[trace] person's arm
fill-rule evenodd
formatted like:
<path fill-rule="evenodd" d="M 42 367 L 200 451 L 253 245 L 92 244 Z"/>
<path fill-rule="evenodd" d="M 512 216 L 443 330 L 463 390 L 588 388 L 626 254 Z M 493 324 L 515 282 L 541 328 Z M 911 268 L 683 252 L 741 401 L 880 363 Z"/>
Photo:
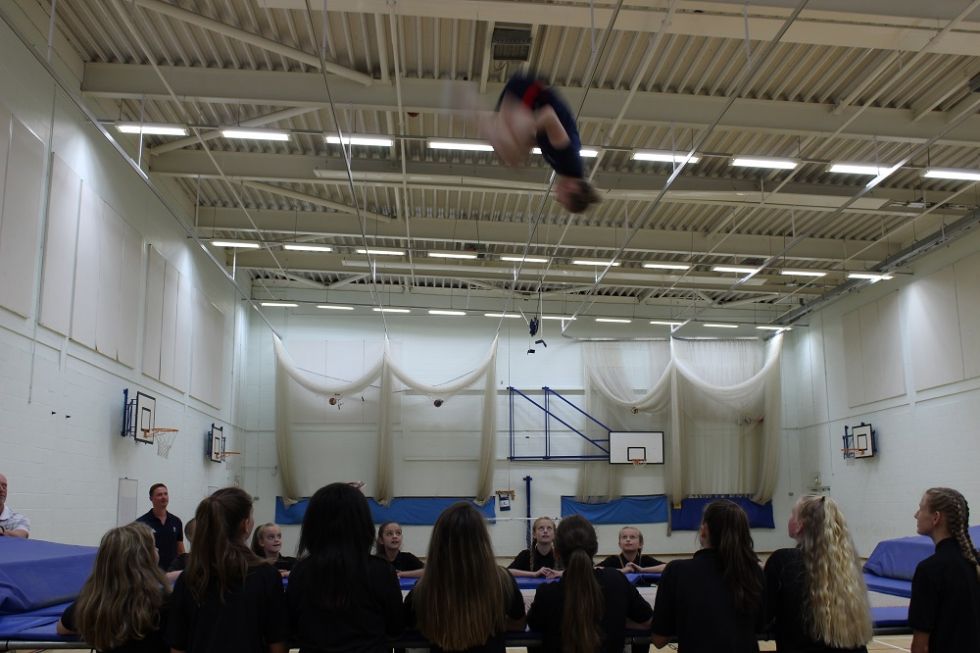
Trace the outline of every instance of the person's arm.
<path fill-rule="evenodd" d="M 525 549 L 519 553 L 507 568 L 511 575 L 517 577 L 535 577 L 544 576 L 544 572 L 540 569 L 536 571 L 530 571 L 530 551 Z"/>
<path fill-rule="evenodd" d="M 269 653 L 288 653 L 288 645 L 284 642 L 280 642 L 278 643 L 274 643 L 269 645 Z"/>
<path fill-rule="evenodd" d="M 536 111 L 534 115 L 535 119 L 535 125 L 538 132 L 545 132 L 549 142 L 557 149 L 563 149 L 569 146 L 571 140 L 567 132 L 561 123 L 555 110 L 549 105 L 546 105 Z"/>
<path fill-rule="evenodd" d="M 929 632 L 914 630 L 910 649 L 910 653 L 928 653 L 929 649 Z"/>
<path fill-rule="evenodd" d="M 670 639 L 668 636 L 664 636 L 653 633 L 651 633 L 650 639 L 651 643 L 658 649 L 662 649 L 669 643 Z"/>
<path fill-rule="evenodd" d="M 165 573 L 166 580 L 172 588 L 182 573 L 182 569 L 177 571 L 169 571 Z"/>
<path fill-rule="evenodd" d="M 400 571 L 396 573 L 399 578 L 421 578 L 424 573 L 424 569 L 417 569 L 409 571 Z"/>
<path fill-rule="evenodd" d="M 183 540 L 178 540 L 177 544 L 176 549 L 178 555 L 186 553 L 185 545 L 184 544 Z"/>
<path fill-rule="evenodd" d="M 65 626 L 61 618 L 60 617 L 56 624 L 56 631 L 58 635 L 63 636 L 69 636 L 77 634 L 76 631 L 72 630 Z"/>

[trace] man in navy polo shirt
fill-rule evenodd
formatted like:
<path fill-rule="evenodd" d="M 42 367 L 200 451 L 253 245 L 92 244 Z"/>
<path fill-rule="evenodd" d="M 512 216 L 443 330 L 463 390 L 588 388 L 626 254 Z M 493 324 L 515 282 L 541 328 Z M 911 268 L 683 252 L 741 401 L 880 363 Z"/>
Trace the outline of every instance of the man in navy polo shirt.
<path fill-rule="evenodd" d="M 185 552 L 183 540 L 183 528 L 181 520 L 176 516 L 168 512 L 169 496 L 167 487 L 160 482 L 150 486 L 149 495 L 153 508 L 136 520 L 146 524 L 154 531 L 155 545 L 159 554 L 159 565 L 165 572 L 177 556 Z"/>

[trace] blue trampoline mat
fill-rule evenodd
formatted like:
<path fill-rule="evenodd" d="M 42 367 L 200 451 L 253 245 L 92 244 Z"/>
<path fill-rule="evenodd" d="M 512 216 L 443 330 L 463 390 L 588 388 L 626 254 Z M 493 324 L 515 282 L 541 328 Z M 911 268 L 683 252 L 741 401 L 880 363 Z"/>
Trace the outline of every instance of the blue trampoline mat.
<path fill-rule="evenodd" d="M 912 580 L 917 564 L 934 553 L 936 547 L 930 537 L 923 536 L 913 536 L 884 540 L 878 543 L 864 567 L 865 571 L 885 578 Z M 975 542 L 980 536 L 980 526 L 974 526 L 969 529 L 971 537 Z"/>
<path fill-rule="evenodd" d="M 865 572 L 864 577 L 868 590 L 885 594 L 907 598 L 911 598 L 911 581 L 900 579 L 888 578 Z"/>
<path fill-rule="evenodd" d="M 64 637 L 57 634 L 56 625 L 61 615 L 70 603 L 61 603 L 42 608 L 17 614 L 0 615 L 0 639 L 6 639 L 40 641 L 70 641 L 77 638 L 71 637 Z"/>
<path fill-rule="evenodd" d="M 516 577 L 515 580 L 519 589 L 523 590 L 536 589 L 538 586 L 558 580 L 557 578 L 553 579 L 549 579 L 538 577 Z M 660 574 L 625 574 L 631 584 L 636 585 L 642 580 L 647 579 L 659 579 Z M 399 582 L 401 590 L 411 590 L 415 585 L 418 579 L 414 578 L 400 578 Z"/>
<path fill-rule="evenodd" d="M 0 539 L 0 614 L 23 613 L 74 599 L 89 576 L 93 566 L 97 548 L 7 537 Z"/>
<path fill-rule="evenodd" d="M 871 609 L 873 625 L 874 629 L 901 627 L 908 625 L 908 607 L 904 606 L 890 606 L 888 607 L 875 607 Z"/>

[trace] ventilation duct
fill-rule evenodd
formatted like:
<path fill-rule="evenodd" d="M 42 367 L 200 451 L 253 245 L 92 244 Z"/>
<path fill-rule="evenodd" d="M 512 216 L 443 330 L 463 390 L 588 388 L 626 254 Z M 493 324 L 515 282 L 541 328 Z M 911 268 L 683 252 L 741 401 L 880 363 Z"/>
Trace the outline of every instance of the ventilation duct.
<path fill-rule="evenodd" d="M 531 30 L 530 26 L 522 25 L 501 25 L 494 28 L 491 40 L 491 56 L 493 61 L 527 61 L 530 56 L 532 41 Z"/>

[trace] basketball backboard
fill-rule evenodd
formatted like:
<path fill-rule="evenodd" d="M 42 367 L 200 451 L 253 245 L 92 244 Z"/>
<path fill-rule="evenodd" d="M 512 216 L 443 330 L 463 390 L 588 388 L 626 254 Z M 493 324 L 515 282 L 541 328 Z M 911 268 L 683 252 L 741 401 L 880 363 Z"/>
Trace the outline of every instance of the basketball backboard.
<path fill-rule="evenodd" d="M 609 431 L 609 464 L 635 464 L 638 460 L 645 464 L 664 464 L 664 433 L 660 431 L 639 432 L 617 431 Z"/>

